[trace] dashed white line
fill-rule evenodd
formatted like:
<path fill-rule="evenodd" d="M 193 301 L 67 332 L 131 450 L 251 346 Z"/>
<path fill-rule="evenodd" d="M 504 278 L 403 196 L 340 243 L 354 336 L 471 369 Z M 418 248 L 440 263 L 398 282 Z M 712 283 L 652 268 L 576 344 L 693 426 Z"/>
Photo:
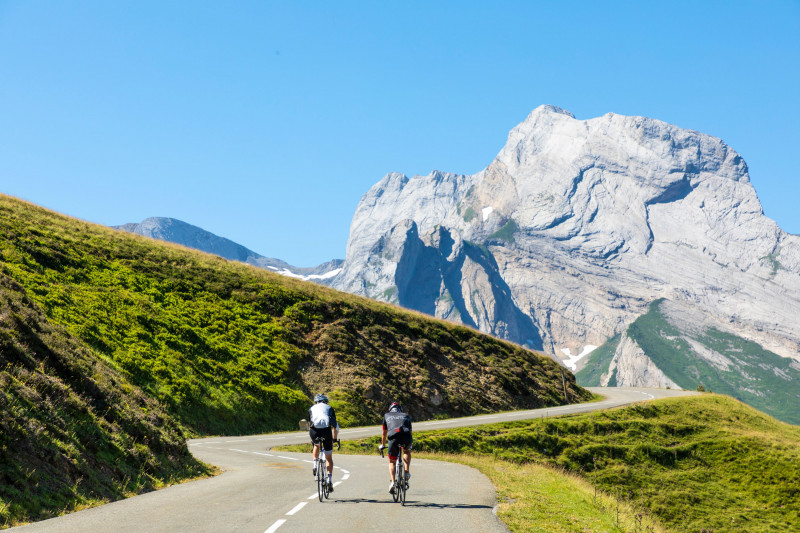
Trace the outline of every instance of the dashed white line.
<path fill-rule="evenodd" d="M 300 502 L 300 503 L 296 505 L 293 509 L 286 513 L 286 515 L 293 515 L 303 508 L 307 503 L 308 502 Z"/>
<path fill-rule="evenodd" d="M 341 469 L 343 473 L 347 474 L 351 473 L 347 470 L 342 468 L 343 469 Z M 338 468 L 340 467 L 335 467 Z"/>
<path fill-rule="evenodd" d="M 300 460 L 299 459 L 291 457 L 283 456 L 276 456 L 276 457 L 291 460 L 296 461 Z"/>
<path fill-rule="evenodd" d="M 282 525 L 286 522 L 286 519 L 279 519 L 269 528 L 264 532 L 267 533 L 273 533 Z"/>
<path fill-rule="evenodd" d="M 314 494 L 306 499 L 310 500 L 314 499 L 318 497 L 318 493 L 314 493 Z"/>
<path fill-rule="evenodd" d="M 344 480 L 347 480 L 349 478 L 349 474 L 345 474 L 342 478 L 342 482 Z"/>

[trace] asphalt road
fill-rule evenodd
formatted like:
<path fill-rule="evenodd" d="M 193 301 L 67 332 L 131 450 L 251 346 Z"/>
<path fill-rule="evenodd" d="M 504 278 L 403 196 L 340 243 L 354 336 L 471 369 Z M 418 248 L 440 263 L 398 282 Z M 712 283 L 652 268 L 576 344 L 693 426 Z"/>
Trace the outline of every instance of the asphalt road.
<path fill-rule="evenodd" d="M 451 532 L 471 531 L 502 532 L 508 531 L 492 512 L 496 502 L 495 490 L 487 478 L 473 469 L 456 464 L 412 458 L 412 477 L 405 508 L 393 502 L 388 491 L 389 482 L 388 463 L 377 455 L 367 456 L 335 455 L 334 490 L 329 501 L 319 502 L 311 469 L 311 454 L 272 452 L 271 447 L 283 444 L 308 443 L 306 431 L 256 436 L 207 438 L 188 441 L 190 449 L 199 460 L 219 466 L 225 473 L 213 478 L 186 483 L 113 503 L 9 530 L 23 532 L 161 532 L 190 531 L 284 533 L 317 529 L 328 532 L 375 531 L 398 527 L 407 533 L 432 531 Z M 649 399 L 694 394 L 686 391 L 622 388 L 592 389 L 606 397 L 603 401 L 559 407 L 417 423 L 413 424 L 416 431 L 564 415 L 614 407 Z M 379 427 L 342 429 L 341 439 L 354 439 L 379 434 Z"/>

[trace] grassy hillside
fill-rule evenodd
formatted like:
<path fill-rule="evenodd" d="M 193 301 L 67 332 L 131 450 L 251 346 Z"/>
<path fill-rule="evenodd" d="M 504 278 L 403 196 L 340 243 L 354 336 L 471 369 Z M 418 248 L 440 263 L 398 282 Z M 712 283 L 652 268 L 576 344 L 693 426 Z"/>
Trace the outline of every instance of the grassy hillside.
<path fill-rule="evenodd" d="M 608 497 L 619 500 L 625 514 L 648 516 L 675 532 L 725 531 L 748 532 L 800 531 L 800 428 L 777 421 L 727 396 L 708 395 L 653 401 L 610 411 L 530 421 L 415 433 L 415 449 L 452 459 L 453 454 L 464 454 L 481 461 L 477 463 L 494 481 L 501 497 L 514 498 L 503 505 L 498 514 L 517 531 L 543 530 L 540 524 L 552 519 L 553 530 L 582 531 L 594 520 L 607 521 L 615 507 L 599 498 L 578 498 L 584 511 L 576 514 L 557 493 L 551 474 L 534 485 L 527 465 L 548 467 L 581 477 Z M 599 528 L 604 531 L 647 531 L 641 524 L 638 528 Z M 361 450 L 358 443 L 347 443 L 352 451 Z M 588 504 L 594 504 L 595 510 L 585 510 Z"/>
<path fill-rule="evenodd" d="M 2 337 L 2 477 L 0 485 L 0 520 L 37 516 L 141 490 L 204 472 L 187 454 L 182 440 L 188 435 L 237 434 L 296 428 L 316 391 L 329 392 L 344 424 L 377 423 L 387 403 L 395 398 L 407 405 L 417 419 L 550 405 L 590 398 L 568 372 L 565 392 L 560 367 L 551 359 L 459 326 L 191 250 L 78 221 L 6 196 L 0 196 L 0 276 L 4 309 L 0 318 Z M 40 489 L 52 499 L 30 496 Z M 37 466 L 36 457 L 46 457 L 46 466 Z M 50 490 L 50 479 L 62 488 Z"/>
<path fill-rule="evenodd" d="M 684 389 L 693 390 L 699 387 L 732 396 L 785 422 L 800 424 L 800 368 L 790 360 L 762 348 L 754 342 L 711 328 L 699 334 L 690 334 L 673 325 L 659 309 L 662 299 L 651 304 L 648 312 L 629 325 L 626 334 L 638 344 L 663 373 Z M 584 386 L 600 385 L 600 375 L 607 372 L 619 339 L 615 337 L 592 353 L 584 369 L 577 373 L 578 382 Z M 716 363 L 697 354 L 692 344 L 717 357 Z"/>
<path fill-rule="evenodd" d="M 417 420 L 440 415 L 463 415 L 517 407 L 532 407 L 565 403 L 559 367 L 548 358 L 464 328 L 396 308 L 190 250 L 77 221 L 7 197 L 0 197 L 0 252 L 3 273 L 18 282 L 51 321 L 61 324 L 148 394 L 162 402 L 184 427 L 199 434 L 256 432 L 294 427 L 307 408 L 308 397 L 318 390 L 331 392 L 346 422 L 370 423 L 390 399 L 397 398 L 415 410 Z M 568 374 L 568 396 L 572 401 L 589 397 Z"/>
<path fill-rule="evenodd" d="M 0 527 L 20 521 L 45 518 L 57 513 L 153 489 L 176 480 L 207 474 L 207 468 L 196 462 L 188 452 L 182 432 L 158 403 L 141 392 L 62 328 L 51 325 L 19 286 L 3 273 L 0 277 L 0 437 Z"/>

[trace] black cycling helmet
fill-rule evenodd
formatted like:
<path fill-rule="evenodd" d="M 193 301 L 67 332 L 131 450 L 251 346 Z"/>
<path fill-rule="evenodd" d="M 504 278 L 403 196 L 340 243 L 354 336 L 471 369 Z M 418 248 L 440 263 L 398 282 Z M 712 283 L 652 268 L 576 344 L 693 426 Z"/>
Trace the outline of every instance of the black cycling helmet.
<path fill-rule="evenodd" d="M 402 412 L 402 406 L 397 402 L 393 402 L 390 404 L 389 411 L 391 412 L 398 411 Z"/>
<path fill-rule="evenodd" d="M 322 402 L 327 404 L 328 403 L 328 399 L 326 395 L 324 394 L 316 394 L 314 398 L 314 403 L 318 403 Z"/>

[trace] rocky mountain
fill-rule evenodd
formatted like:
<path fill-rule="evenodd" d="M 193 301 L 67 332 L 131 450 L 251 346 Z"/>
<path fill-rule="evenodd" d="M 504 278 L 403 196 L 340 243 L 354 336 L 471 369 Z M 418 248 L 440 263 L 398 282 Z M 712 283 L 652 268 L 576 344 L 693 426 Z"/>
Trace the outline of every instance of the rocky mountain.
<path fill-rule="evenodd" d="M 706 325 L 707 329 L 753 343 L 791 365 L 785 370 L 763 360 L 778 381 L 800 384 L 800 236 L 788 234 L 765 216 L 741 156 L 717 138 L 652 119 L 609 114 L 589 120 L 577 120 L 570 112 L 551 106 L 541 106 L 510 132 L 506 145 L 486 169 L 471 176 L 436 171 L 425 177 L 390 173 L 363 195 L 352 221 L 345 263 L 330 285 L 343 290 L 391 302 L 473 327 L 564 359 L 568 354 L 585 354 L 617 337 L 602 379 L 621 385 L 683 386 L 702 385 L 699 374 L 685 380 L 688 370 L 661 360 L 626 331 L 659 300 L 679 326 Z M 706 345 L 684 341 L 682 353 L 693 360 L 720 360 Z M 746 366 L 732 359 L 729 366 L 744 377 L 738 388 L 754 387 L 762 395 L 765 384 L 746 379 Z M 587 358 L 570 357 L 576 371 L 584 367 Z"/>
<path fill-rule="evenodd" d="M 129 223 L 112 227 L 116 229 L 148 237 L 171 242 L 220 256 L 228 259 L 247 263 L 259 267 L 275 271 L 281 274 L 306 280 L 323 282 L 333 277 L 340 271 L 342 260 L 335 259 L 314 267 L 295 267 L 281 260 L 265 257 L 249 249 L 226 238 L 220 237 L 201 228 L 173 218 L 159 217 L 152 217 L 144 220 L 140 223 Z"/>

